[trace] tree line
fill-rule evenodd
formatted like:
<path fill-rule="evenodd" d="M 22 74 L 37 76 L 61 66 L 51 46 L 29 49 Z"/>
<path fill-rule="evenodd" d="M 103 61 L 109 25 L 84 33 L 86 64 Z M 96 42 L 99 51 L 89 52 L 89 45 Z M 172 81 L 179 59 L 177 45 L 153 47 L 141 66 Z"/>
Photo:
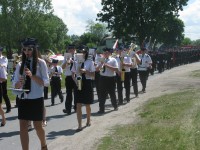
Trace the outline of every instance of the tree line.
<path fill-rule="evenodd" d="M 68 29 L 66 24 L 60 18 L 53 14 L 52 0 L 0 0 L 0 45 L 5 47 L 9 58 L 11 55 L 13 49 L 20 51 L 20 41 L 27 37 L 34 37 L 38 39 L 39 43 L 39 48 L 43 51 L 46 49 L 51 49 L 56 52 L 60 52 L 65 49 L 66 45 L 70 44 L 81 45 L 86 45 L 90 47 L 97 47 L 98 45 L 105 36 L 110 35 L 114 36 L 117 38 L 121 38 L 125 41 L 136 41 L 140 46 L 145 39 L 150 39 L 156 43 L 162 43 L 173 46 L 174 45 L 178 45 L 186 43 L 187 39 L 184 38 L 184 22 L 178 18 L 178 12 L 184 8 L 182 7 L 187 5 L 188 0 L 148 0 L 138 0 L 132 1 L 128 0 L 118 1 L 102 0 L 102 10 L 98 13 L 97 18 L 98 23 L 91 20 L 88 20 L 86 28 L 86 32 L 79 36 L 77 35 L 67 35 Z M 191 42 L 193 44 L 197 44 L 200 42 Z"/>

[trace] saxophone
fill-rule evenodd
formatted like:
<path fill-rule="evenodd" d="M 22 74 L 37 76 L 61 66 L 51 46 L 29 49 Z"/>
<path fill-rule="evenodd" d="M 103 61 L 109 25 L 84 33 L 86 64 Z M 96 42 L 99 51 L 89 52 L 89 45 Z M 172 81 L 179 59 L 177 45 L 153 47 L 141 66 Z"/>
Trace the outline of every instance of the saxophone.
<path fill-rule="evenodd" d="M 125 79 L 125 69 L 123 65 L 125 55 L 127 54 L 123 51 L 123 53 L 121 53 L 120 66 L 121 64 L 121 81 L 123 82 Z"/>
<path fill-rule="evenodd" d="M 78 90 L 82 90 L 82 77 L 80 73 L 80 68 L 81 70 L 80 64 L 78 64 L 78 70 L 76 79 L 77 81 Z"/>
<path fill-rule="evenodd" d="M 82 62 L 81 57 L 83 57 L 83 55 L 81 54 L 76 54 L 78 64 L 77 68 L 77 72 L 76 77 L 78 90 L 82 90 L 82 76 L 80 72 Z"/>

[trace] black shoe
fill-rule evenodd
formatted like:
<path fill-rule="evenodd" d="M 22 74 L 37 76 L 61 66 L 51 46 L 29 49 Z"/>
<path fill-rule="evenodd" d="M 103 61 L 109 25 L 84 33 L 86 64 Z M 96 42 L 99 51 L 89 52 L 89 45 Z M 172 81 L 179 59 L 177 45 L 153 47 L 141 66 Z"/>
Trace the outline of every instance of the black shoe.
<path fill-rule="evenodd" d="M 6 112 L 7 113 L 11 112 L 11 109 L 7 109 Z"/>
<path fill-rule="evenodd" d="M 52 103 L 51 106 L 54 106 L 54 103 Z"/>
<path fill-rule="evenodd" d="M 83 130 L 83 128 L 80 128 L 76 129 L 76 132 L 79 132 Z"/>
<path fill-rule="evenodd" d="M 60 100 L 61 104 L 64 100 L 63 95 Z"/>
<path fill-rule="evenodd" d="M 117 107 L 113 109 L 115 110 L 113 111 L 118 111 L 118 107 Z"/>
<path fill-rule="evenodd" d="M 100 110 L 96 113 L 100 114 L 104 114 L 106 112 L 102 110 Z"/>
<path fill-rule="evenodd" d="M 0 127 L 6 126 L 4 125 L 7 123 L 2 123 L 1 121 Z"/>
<path fill-rule="evenodd" d="M 65 109 L 63 109 L 63 113 L 66 113 L 67 115 L 71 115 L 71 112 L 70 112 Z"/>
<path fill-rule="evenodd" d="M 123 102 L 119 102 L 118 105 L 123 105 Z"/>
<path fill-rule="evenodd" d="M 146 90 L 144 89 L 141 90 L 143 91 L 141 92 L 146 93 Z"/>
<path fill-rule="evenodd" d="M 135 97 L 138 98 L 138 94 L 135 94 Z"/>

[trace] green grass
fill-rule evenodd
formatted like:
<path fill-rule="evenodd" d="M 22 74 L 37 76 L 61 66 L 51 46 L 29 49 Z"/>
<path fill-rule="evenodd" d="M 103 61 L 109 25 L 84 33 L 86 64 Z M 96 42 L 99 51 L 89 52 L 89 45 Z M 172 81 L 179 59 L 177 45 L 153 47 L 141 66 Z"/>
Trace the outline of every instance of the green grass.
<path fill-rule="evenodd" d="M 191 74 L 192 77 L 198 77 L 199 79 L 200 75 L 200 70 L 194 70 L 196 71 L 192 71 Z"/>
<path fill-rule="evenodd" d="M 150 100 L 141 108 L 139 113 L 140 119 L 136 124 L 131 124 L 123 126 L 118 126 L 113 129 L 110 135 L 104 137 L 98 147 L 98 150 L 154 150 L 195 150 L 200 149 L 200 106 L 199 99 L 200 95 L 199 90 L 187 90 L 187 91 L 166 95 L 156 98 Z"/>

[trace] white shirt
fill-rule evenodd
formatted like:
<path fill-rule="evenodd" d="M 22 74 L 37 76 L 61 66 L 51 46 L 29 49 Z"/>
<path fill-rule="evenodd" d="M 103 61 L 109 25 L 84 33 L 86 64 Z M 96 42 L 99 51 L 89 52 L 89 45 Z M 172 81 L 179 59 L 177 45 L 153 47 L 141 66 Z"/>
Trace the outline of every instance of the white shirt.
<path fill-rule="evenodd" d="M 71 64 L 73 67 L 74 63 L 70 64 L 72 63 L 68 64 L 67 62 L 66 66 L 65 70 L 66 68 L 65 75 L 66 76 L 71 76 L 72 75 L 71 68 Z M 66 64 L 67 59 L 66 61 L 66 57 L 63 61 L 62 66 L 65 62 Z M 75 62 L 75 55 L 73 58 Z M 69 59 L 72 60 L 72 58 Z"/>
<path fill-rule="evenodd" d="M 83 69 L 84 69 L 90 72 L 95 72 L 95 70 L 94 61 L 88 59 L 84 62 L 84 66 Z M 81 69 L 81 67 L 82 63 L 77 63 L 79 62 L 75 61 L 73 66 L 71 70 L 73 72 L 77 75 L 79 75 L 79 69 Z M 86 79 L 94 79 L 90 76 L 88 76 L 87 74 L 85 75 Z"/>
<path fill-rule="evenodd" d="M 151 57 L 147 54 L 145 53 L 144 55 L 140 54 L 139 55 L 140 60 L 141 58 L 141 62 L 138 66 L 138 70 L 141 71 L 147 71 L 147 70 L 149 66 L 152 62 Z"/>
<path fill-rule="evenodd" d="M 130 55 L 130 56 L 132 59 L 131 58 L 132 63 L 132 67 L 131 68 L 133 69 L 138 68 L 138 67 L 137 59 L 141 60 L 140 59 L 139 55 L 135 52 L 133 51 Z M 137 58 L 138 59 L 135 58 L 136 56 Z M 135 55 L 135 56 L 134 57 L 134 55 Z"/>
<path fill-rule="evenodd" d="M 38 58 L 37 68 L 36 75 L 36 76 L 40 77 L 43 81 L 44 82 L 44 86 L 48 86 L 49 84 L 49 80 L 48 69 L 46 63 L 43 59 Z M 30 93 L 26 94 L 26 92 L 24 97 L 27 99 L 35 99 L 43 97 L 43 88 L 45 88 L 41 85 L 37 83 L 33 80 L 31 80 L 31 89 Z M 15 84 L 19 81 L 21 76 L 19 70 L 20 72 L 21 63 L 18 63 L 16 67 L 15 75 L 14 78 L 13 83 L 13 87 L 15 87 Z M 32 63 L 31 61 L 31 65 L 32 67 Z"/>
<path fill-rule="evenodd" d="M 114 71 L 113 71 L 107 67 L 105 67 L 105 72 L 102 72 L 101 70 L 100 75 L 109 77 L 113 77 L 116 76 L 116 72 Z M 118 68 L 118 64 L 116 59 L 111 57 L 109 57 L 106 61 L 106 63 L 116 68 Z"/>
<path fill-rule="evenodd" d="M 127 56 L 123 58 L 123 63 L 130 64 L 131 66 L 132 62 L 132 61 L 130 57 L 128 56 Z M 122 67 L 121 65 L 121 61 L 122 57 L 120 60 L 119 56 L 117 57 L 116 58 L 116 59 L 118 63 L 118 68 L 120 72 L 122 70 L 121 66 Z M 130 67 L 124 66 L 125 72 L 130 72 Z"/>
<path fill-rule="evenodd" d="M 7 79 L 7 69 L 8 61 L 6 57 L 4 56 L 0 56 L 0 66 L 1 64 L 0 69 L 0 78 Z"/>
<path fill-rule="evenodd" d="M 62 75 L 63 71 L 62 67 L 57 65 L 58 66 L 53 67 L 55 66 L 51 67 L 50 72 L 50 74 L 54 74 L 52 76 L 60 77 L 61 81 L 62 80 L 61 73 Z M 52 73 L 56 72 L 55 71 L 55 67 L 57 67 L 58 73 L 58 75 Z"/>

